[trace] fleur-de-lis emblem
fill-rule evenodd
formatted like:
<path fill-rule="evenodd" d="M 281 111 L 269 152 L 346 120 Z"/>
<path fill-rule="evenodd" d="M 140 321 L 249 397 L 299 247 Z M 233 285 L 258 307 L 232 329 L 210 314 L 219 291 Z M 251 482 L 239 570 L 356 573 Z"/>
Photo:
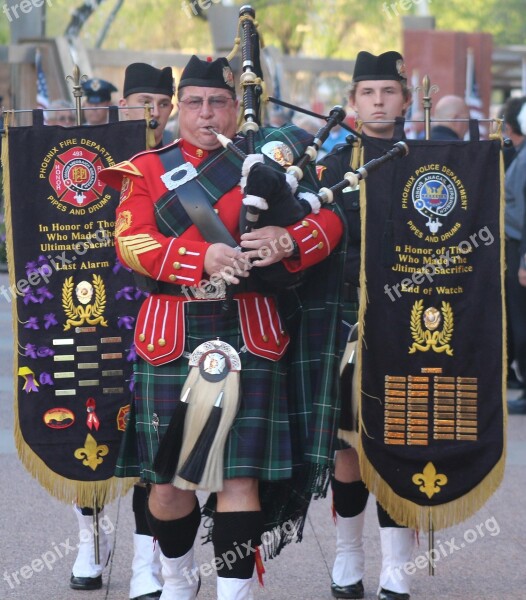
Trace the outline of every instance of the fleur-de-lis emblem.
<path fill-rule="evenodd" d="M 438 474 L 434 465 L 429 461 L 424 468 L 422 473 L 413 474 L 412 480 L 415 485 L 419 485 L 419 491 L 426 494 L 429 499 L 436 493 L 441 492 L 441 486 L 447 485 L 448 480 L 447 476 L 443 474 Z"/>
<path fill-rule="evenodd" d="M 74 454 L 75 458 L 82 461 L 83 465 L 89 467 L 95 471 L 96 469 L 103 461 L 101 457 L 105 456 L 109 453 L 109 449 L 107 445 L 98 445 L 94 437 L 88 433 L 85 442 L 85 446 L 77 449 Z"/>

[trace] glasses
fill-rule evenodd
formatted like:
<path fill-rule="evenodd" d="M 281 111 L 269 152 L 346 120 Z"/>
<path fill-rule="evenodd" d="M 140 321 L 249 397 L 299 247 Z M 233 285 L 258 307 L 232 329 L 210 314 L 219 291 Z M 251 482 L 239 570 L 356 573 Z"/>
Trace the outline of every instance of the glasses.
<path fill-rule="evenodd" d="M 181 100 L 179 100 L 179 103 L 184 105 L 187 109 L 191 111 L 195 111 L 201 109 L 206 99 L 208 106 L 212 109 L 216 110 L 224 109 L 233 98 L 225 96 L 212 96 L 207 98 L 196 97 L 192 97 Z"/>

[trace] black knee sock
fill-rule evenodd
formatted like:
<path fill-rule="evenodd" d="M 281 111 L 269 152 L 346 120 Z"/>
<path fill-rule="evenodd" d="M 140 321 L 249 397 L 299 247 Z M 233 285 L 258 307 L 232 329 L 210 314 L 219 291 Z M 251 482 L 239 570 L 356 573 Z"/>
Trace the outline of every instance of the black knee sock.
<path fill-rule="evenodd" d="M 146 515 L 146 510 L 148 498 L 148 491 L 146 487 L 142 485 L 136 484 L 133 489 L 132 506 L 135 518 L 135 532 L 140 535 L 153 536 Z"/>
<path fill-rule="evenodd" d="M 254 571 L 255 559 L 255 548 L 260 544 L 263 531 L 263 519 L 261 511 L 249 511 L 245 512 L 215 512 L 212 538 L 217 565 L 217 572 L 219 577 L 227 578 L 250 579 Z"/>
<path fill-rule="evenodd" d="M 192 512 L 188 515 L 182 518 L 174 520 L 166 521 L 158 519 L 151 514 L 148 505 L 146 507 L 146 514 L 150 529 L 153 535 L 157 540 L 161 550 L 165 557 L 170 558 L 176 558 L 185 555 L 192 548 L 199 526 L 201 517 L 199 504 L 196 498 L 196 503 Z"/>
<path fill-rule="evenodd" d="M 334 508 L 337 514 L 344 518 L 348 518 L 356 516 L 365 510 L 369 493 L 362 480 L 349 483 L 344 483 L 332 478 L 331 483 L 333 494 L 333 500 Z"/>
<path fill-rule="evenodd" d="M 377 509 L 378 519 L 380 527 L 395 527 L 400 528 L 404 526 L 397 524 L 381 506 L 377 501 Z"/>
<path fill-rule="evenodd" d="M 82 515 L 85 516 L 93 516 L 94 512 L 94 511 L 93 507 L 89 507 L 85 506 L 87 507 L 79 507 L 80 510 Z M 103 507 L 97 508 L 98 512 L 103 511 L 101 510 L 105 507 L 101 506 Z"/>

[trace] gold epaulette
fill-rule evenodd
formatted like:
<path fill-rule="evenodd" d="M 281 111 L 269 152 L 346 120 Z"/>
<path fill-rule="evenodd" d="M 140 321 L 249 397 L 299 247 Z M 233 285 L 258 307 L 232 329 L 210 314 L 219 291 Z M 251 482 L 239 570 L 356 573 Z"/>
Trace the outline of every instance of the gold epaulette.
<path fill-rule="evenodd" d="M 122 185 L 122 181 L 124 177 L 134 176 L 143 177 L 141 172 L 133 162 L 126 160 L 115 165 L 101 170 L 99 174 L 99 179 L 104 183 L 117 190 L 121 190 Z"/>

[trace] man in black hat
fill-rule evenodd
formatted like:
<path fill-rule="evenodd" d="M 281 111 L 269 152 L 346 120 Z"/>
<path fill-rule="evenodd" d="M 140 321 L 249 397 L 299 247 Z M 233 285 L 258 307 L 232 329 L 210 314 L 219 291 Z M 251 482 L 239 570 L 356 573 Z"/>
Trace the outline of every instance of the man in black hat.
<path fill-rule="evenodd" d="M 162 145 L 164 132 L 173 108 L 174 81 L 171 66 L 158 69 L 146 63 L 132 63 L 126 69 L 123 90 L 123 97 L 119 102 L 119 106 L 123 109 L 121 113 L 124 119 L 135 120 L 145 119 L 144 107 L 148 105 L 150 109 L 148 126 L 150 131 L 153 131 L 154 142 L 148 145 L 155 147 Z"/>
<path fill-rule="evenodd" d="M 85 109 L 83 113 L 85 123 L 89 125 L 99 125 L 108 123 L 108 108 L 111 104 L 111 93 L 118 90 L 113 84 L 100 78 L 91 78 L 81 84 L 84 94 L 85 99 L 83 105 Z"/>
<path fill-rule="evenodd" d="M 361 479 L 358 455 L 354 447 L 348 446 L 336 453 L 335 473 L 332 481 L 333 503 L 336 512 L 337 542 L 336 557 L 332 573 L 331 593 L 336 598 L 360 599 L 364 597 L 363 577 L 364 572 L 363 530 L 366 505 L 369 493 Z M 390 51 L 377 56 L 363 51 L 357 55 L 349 97 L 349 102 L 362 126 L 362 131 L 366 136 L 389 139 L 395 135 L 394 119 L 404 115 L 411 102 L 411 93 L 408 89 L 403 58 L 398 52 Z M 409 585 L 403 566 L 410 560 L 414 542 L 414 530 L 399 527 L 378 504 L 382 555 L 382 564 L 378 600 L 409 600 Z M 348 240 L 345 279 L 346 293 L 345 318 L 351 325 L 357 322 L 361 235 L 360 212 L 360 192 L 347 189 L 336 196 L 336 200 L 345 213 L 348 225 Z M 342 180 L 351 167 L 358 168 L 359 146 L 345 143 L 321 160 L 318 166 L 318 174 L 323 185 L 329 187 Z M 351 398 L 342 398 L 342 402 L 349 402 Z M 348 425 L 342 423 L 342 429 L 349 429 Z"/>
<path fill-rule="evenodd" d="M 116 248 L 121 262 L 156 285 L 138 314 L 135 341 L 137 356 L 134 408 L 125 436 L 128 449 L 138 449 L 140 456 L 121 455 L 115 474 L 125 476 L 139 463 L 143 480 L 151 484 L 147 516 L 162 552 L 163 600 L 193 600 L 199 590 L 199 571 L 194 562 L 193 547 L 201 516 L 195 488 L 217 492 L 212 537 L 219 600 L 243 600 L 249 597 L 257 549 L 267 521 L 262 515 L 261 487 L 281 488 L 282 495 L 267 493 L 266 497 L 279 512 L 270 516 L 277 547 L 290 540 L 290 529 L 303 522 L 305 513 L 295 509 L 290 522 L 284 506 L 305 498 L 292 492 L 290 481 L 302 452 L 303 432 L 296 431 L 299 410 L 292 415 L 293 399 L 287 399 L 287 369 L 284 362 L 291 340 L 277 309 L 276 286 L 265 279 L 266 267 L 280 267 L 287 272 L 303 271 L 323 261 L 325 271 L 331 263 L 330 253 L 338 244 L 343 230 L 341 220 L 331 209 L 323 208 L 286 227 L 270 225 L 240 235 L 239 226 L 243 202 L 240 180 L 243 163 L 236 154 L 223 149 L 213 130 L 232 139 L 247 153 L 246 136 L 236 135 L 238 106 L 232 70 L 225 57 L 206 62 L 193 55 L 182 74 L 178 90 L 180 140 L 170 146 L 144 153 L 100 173 L 103 181 L 122 191 L 116 219 Z M 184 460 L 199 443 L 198 434 L 208 428 L 203 396 L 213 397 L 215 414 L 230 415 L 225 424 L 222 416 L 212 443 L 224 436 L 223 446 L 205 455 L 204 475 L 184 474 Z M 299 158 L 313 137 L 290 124 L 282 130 L 260 129 L 256 135 L 256 150 L 263 150 L 270 139 L 284 153 Z M 166 441 L 176 453 L 175 477 L 158 468 L 158 461 Z M 312 167 L 298 184 L 298 195 L 318 188 Z M 281 166 L 258 163 L 260 176 L 264 170 L 269 181 L 284 174 Z M 305 476 L 299 483 L 305 487 L 311 473 L 319 473 L 319 460 L 305 466 Z M 232 306 L 225 309 L 227 283 L 236 284 Z M 316 402 L 328 401 L 328 395 L 317 394 Z M 251 172 L 246 173 L 246 189 L 250 189 Z M 304 398 L 303 412 L 308 412 L 311 404 Z M 325 433 L 324 424 L 317 423 L 318 431 Z M 182 387 L 189 384 L 189 397 Z"/>
<path fill-rule="evenodd" d="M 155 129 L 149 128 L 154 134 L 152 146 L 161 145 L 164 131 L 173 106 L 173 75 L 170 67 L 159 69 L 144 63 L 132 63 L 126 68 L 123 89 L 123 97 L 119 102 L 125 119 L 139 120 L 145 118 L 145 104 L 150 105 L 150 117 Z M 134 550 L 129 595 L 130 600 L 152 600 L 161 596 L 162 582 L 160 574 L 159 549 L 154 540 L 145 517 L 146 489 L 144 485 L 136 484 L 133 491 L 132 506 L 135 519 L 135 530 L 133 536 Z M 94 548 L 92 536 L 86 535 L 80 537 L 79 551 L 72 569 L 70 585 L 73 589 L 84 590 L 97 590 L 102 586 L 102 572 L 109 554 L 109 546 L 107 534 L 102 528 L 99 538 L 101 561 L 96 565 L 94 561 Z M 111 105 L 111 92 L 116 91 L 114 85 L 99 79 L 91 79 L 82 84 L 87 100 L 84 106 L 101 106 L 100 110 L 88 110 L 84 112 L 87 122 L 92 125 L 106 123 L 108 118 L 107 106 Z M 75 504 L 74 509 L 81 532 L 90 530 L 93 512 L 92 507 L 80 507 Z M 138 470 L 133 476 L 139 476 Z"/>

